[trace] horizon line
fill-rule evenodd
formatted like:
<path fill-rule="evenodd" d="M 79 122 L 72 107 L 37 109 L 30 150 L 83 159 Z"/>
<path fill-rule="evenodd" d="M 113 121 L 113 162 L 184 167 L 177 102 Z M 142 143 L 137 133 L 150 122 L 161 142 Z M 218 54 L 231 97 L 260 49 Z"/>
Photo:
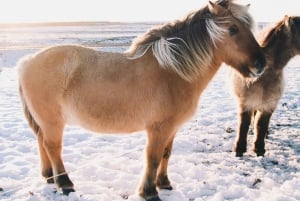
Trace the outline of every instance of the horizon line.
<path fill-rule="evenodd" d="M 74 20 L 76 21 L 31 21 L 25 22 L 27 21 L 21 22 L 0 22 L 0 26 L 2 27 L 19 26 L 73 26 L 85 24 L 88 25 L 111 24 L 158 24 L 170 22 L 171 21 L 154 21 L 156 20 L 148 21 L 111 21 L 107 20 L 99 21 L 95 20 L 85 21 L 80 21 Z M 255 23 L 271 23 L 273 22 L 263 21 L 259 21 Z"/>
<path fill-rule="evenodd" d="M 88 24 L 86 25 L 101 24 L 141 24 L 141 23 L 145 24 L 150 23 L 148 24 L 164 23 L 169 21 L 166 21 L 124 21 L 111 21 L 105 20 L 101 21 L 91 20 L 89 21 L 36 21 L 12 22 L 0 22 L 0 26 L 11 26 L 22 25 L 27 26 L 33 25 L 31 26 L 47 25 L 51 26 L 56 25 L 62 25 L 64 26 L 73 25 Z"/>

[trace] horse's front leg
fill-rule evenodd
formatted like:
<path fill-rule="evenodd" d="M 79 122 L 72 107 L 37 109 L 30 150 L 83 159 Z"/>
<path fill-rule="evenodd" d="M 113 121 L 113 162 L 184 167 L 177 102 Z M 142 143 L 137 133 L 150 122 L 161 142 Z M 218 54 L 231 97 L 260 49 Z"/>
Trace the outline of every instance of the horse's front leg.
<path fill-rule="evenodd" d="M 257 155 L 258 156 L 264 156 L 265 152 L 265 140 L 267 133 L 272 112 L 262 112 L 258 111 L 255 116 L 254 127 L 255 138 L 254 145 L 254 151 Z"/>
<path fill-rule="evenodd" d="M 246 152 L 247 148 L 247 136 L 249 128 L 251 121 L 251 114 L 253 114 L 249 111 L 243 111 L 245 112 L 240 112 L 238 119 L 238 129 L 237 138 L 235 144 L 234 151 L 236 152 L 236 156 L 238 157 L 242 157 L 244 152 Z"/>
<path fill-rule="evenodd" d="M 157 187 L 159 187 L 161 189 L 171 190 L 173 189 L 169 180 L 167 172 L 168 162 L 171 155 L 172 148 L 173 144 L 174 137 L 172 135 L 171 138 L 167 144 L 164 150 L 162 160 L 161 160 L 157 175 Z"/>
<path fill-rule="evenodd" d="M 147 201 L 160 201 L 157 190 L 156 191 L 157 181 L 157 171 L 163 156 L 167 141 L 170 136 L 170 132 L 169 132 L 165 129 L 165 125 L 162 123 L 158 124 L 157 124 L 150 126 L 152 127 L 147 128 L 148 140 L 146 150 L 146 166 L 145 173 L 139 188 L 139 192 L 140 196 L 144 198 Z"/>

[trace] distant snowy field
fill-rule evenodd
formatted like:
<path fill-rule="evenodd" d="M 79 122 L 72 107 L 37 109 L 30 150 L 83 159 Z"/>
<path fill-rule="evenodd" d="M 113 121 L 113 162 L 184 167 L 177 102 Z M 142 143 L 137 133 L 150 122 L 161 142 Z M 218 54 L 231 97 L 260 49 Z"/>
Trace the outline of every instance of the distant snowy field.
<path fill-rule="evenodd" d="M 35 136 L 31 132 L 23 115 L 19 99 L 17 77 L 15 66 L 16 62 L 21 56 L 35 52 L 46 46 L 60 44 L 79 44 L 106 51 L 124 51 L 135 36 L 147 30 L 152 24 L 89 23 L 63 25 L 53 24 L 46 26 L 0 26 L 0 201 L 120 201 L 124 200 L 141 201 L 136 192 L 144 166 L 144 149 L 146 141 L 146 135 L 142 132 L 130 135 L 116 135 L 94 134 L 88 131 L 78 128 L 67 127 L 64 138 L 63 158 L 69 174 L 75 185 L 77 192 L 67 197 L 54 192 L 55 186 L 46 184 L 40 174 L 40 163 Z M 286 77 L 286 85 L 285 92 L 270 123 L 270 135 L 266 142 L 267 151 L 265 157 L 256 157 L 251 150 L 253 135 L 249 135 L 248 151 L 243 158 L 236 158 L 231 150 L 235 139 L 237 122 L 237 113 L 235 101 L 227 87 L 227 66 L 223 65 L 200 98 L 198 110 L 194 117 L 180 129 L 175 139 L 172 156 L 169 163 L 169 176 L 175 189 L 171 191 L 161 190 L 159 194 L 163 201 L 282 201 L 293 201 L 300 200 L 300 96 L 300 57 L 294 57 L 285 69 Z"/>

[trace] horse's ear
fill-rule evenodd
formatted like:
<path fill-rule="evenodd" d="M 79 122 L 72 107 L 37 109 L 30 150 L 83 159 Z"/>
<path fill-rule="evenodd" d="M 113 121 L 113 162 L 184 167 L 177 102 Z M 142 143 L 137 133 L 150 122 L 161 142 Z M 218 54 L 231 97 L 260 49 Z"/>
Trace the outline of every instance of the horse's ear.
<path fill-rule="evenodd" d="M 289 22 L 290 26 L 295 25 L 293 24 L 297 22 L 295 22 L 293 17 L 289 17 Z"/>
<path fill-rule="evenodd" d="M 287 15 L 285 15 L 284 18 L 284 23 L 286 27 L 291 27 L 293 25 L 293 21 L 292 17 L 290 17 Z"/>
<path fill-rule="evenodd" d="M 288 29 L 289 29 L 293 32 L 297 31 L 298 35 L 300 31 L 300 17 L 292 16 L 290 17 L 289 17 L 287 21 L 288 21 L 287 23 L 289 24 Z"/>
<path fill-rule="evenodd" d="M 252 4 L 247 4 L 245 7 L 246 10 L 248 11 L 251 5 Z"/>
<path fill-rule="evenodd" d="M 218 15 L 224 12 L 224 8 L 221 6 L 217 4 L 210 1 L 209 2 L 208 7 L 210 12 L 216 15 Z"/>

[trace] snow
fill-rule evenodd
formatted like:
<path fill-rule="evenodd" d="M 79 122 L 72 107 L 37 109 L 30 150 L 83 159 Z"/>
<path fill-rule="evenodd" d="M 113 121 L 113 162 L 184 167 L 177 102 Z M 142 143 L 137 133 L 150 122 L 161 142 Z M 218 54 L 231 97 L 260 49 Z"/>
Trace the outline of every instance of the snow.
<path fill-rule="evenodd" d="M 114 135 L 96 134 L 79 128 L 67 127 L 65 131 L 63 157 L 68 173 L 75 185 L 77 191 L 66 197 L 55 191 L 55 186 L 46 184 L 40 174 L 40 163 L 35 136 L 31 132 L 22 112 L 18 93 L 17 76 L 15 65 L 18 59 L 22 56 L 36 51 L 45 46 L 66 43 L 77 43 L 108 51 L 123 51 L 136 35 L 146 30 L 152 24 L 77 24 L 70 26 L 40 26 L 24 27 L 18 31 L 12 27 L 8 28 L 0 33 L 0 105 L 0 201 L 106 201 L 110 200 L 117 201 L 125 200 L 136 201 L 143 201 L 137 194 L 137 189 L 144 167 L 144 151 L 146 139 L 145 133 L 141 132 L 129 135 Z M 193 118 L 181 127 L 175 139 L 168 170 L 174 190 L 170 191 L 164 190 L 158 191 L 162 201 L 221 201 L 225 200 L 234 201 L 264 200 L 271 201 L 293 201 L 300 200 L 300 130 L 299 121 L 300 99 L 300 57 L 295 57 L 290 61 L 285 69 L 286 83 L 285 92 L 271 120 L 269 137 L 266 141 L 267 152 L 264 157 L 256 157 L 251 150 L 253 135 L 249 135 L 248 151 L 243 158 L 235 157 L 232 149 L 236 134 L 237 118 L 237 110 L 235 100 L 226 86 L 227 80 L 227 66 L 222 66 L 201 97 L 198 109 Z"/>

